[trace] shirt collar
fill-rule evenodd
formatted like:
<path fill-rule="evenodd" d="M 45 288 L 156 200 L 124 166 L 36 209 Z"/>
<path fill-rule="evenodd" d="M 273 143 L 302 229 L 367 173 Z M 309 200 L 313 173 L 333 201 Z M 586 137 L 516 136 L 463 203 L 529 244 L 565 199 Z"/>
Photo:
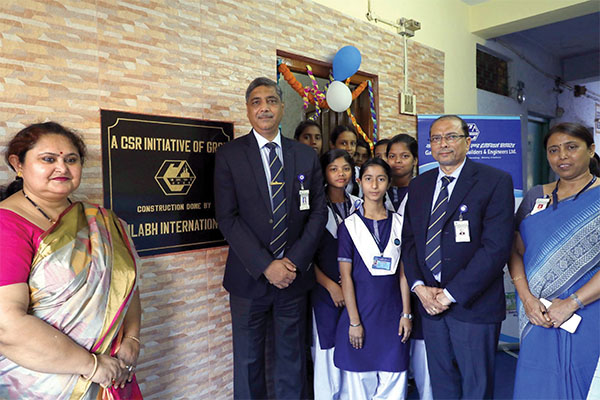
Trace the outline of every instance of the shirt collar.
<path fill-rule="evenodd" d="M 265 145 L 269 143 L 269 141 L 261 135 L 254 129 L 252 131 L 257 141 L 259 149 L 262 149 Z M 279 130 L 277 135 L 276 136 L 272 141 L 274 143 L 278 145 L 280 149 L 282 148 L 281 139 L 281 131 Z"/>
<path fill-rule="evenodd" d="M 450 175 L 445 174 L 441 169 L 441 167 L 438 167 L 438 173 L 437 182 L 439 182 L 440 181 L 442 177 L 447 176 L 454 177 L 457 181 L 463 168 L 466 162 L 466 156 L 465 158 L 459 167 L 454 170 Z"/>

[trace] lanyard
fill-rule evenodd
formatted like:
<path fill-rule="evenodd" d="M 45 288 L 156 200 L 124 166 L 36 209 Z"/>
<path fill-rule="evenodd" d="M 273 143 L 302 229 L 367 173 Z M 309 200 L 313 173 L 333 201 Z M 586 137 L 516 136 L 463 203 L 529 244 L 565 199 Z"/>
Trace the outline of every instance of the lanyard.
<path fill-rule="evenodd" d="M 552 193 L 552 196 L 553 210 L 556 210 L 558 205 L 558 198 L 557 193 L 560 180 L 560 178 L 557 182 L 555 187 Z M 576 200 L 578 196 L 586 190 L 592 185 L 596 182 L 597 177 L 593 175 L 593 178 L 575 195 L 574 200 Z"/>
<path fill-rule="evenodd" d="M 389 196 L 393 206 L 396 211 L 398 211 L 399 206 L 406 196 L 408 192 L 408 187 L 397 187 L 393 186 L 388 193 Z M 402 194 L 402 197 L 400 197 L 400 194 Z"/>
<path fill-rule="evenodd" d="M 350 210 L 350 200 L 346 197 L 343 203 L 344 215 L 341 215 L 339 208 L 327 197 L 327 202 L 329 207 L 332 211 L 334 215 L 336 222 L 338 226 L 344 219 L 348 217 Z"/>

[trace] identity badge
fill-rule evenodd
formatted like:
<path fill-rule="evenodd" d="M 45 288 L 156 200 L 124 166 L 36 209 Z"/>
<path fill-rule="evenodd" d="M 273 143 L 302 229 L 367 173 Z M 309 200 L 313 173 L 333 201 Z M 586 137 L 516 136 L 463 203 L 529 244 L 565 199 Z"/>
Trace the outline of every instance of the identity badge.
<path fill-rule="evenodd" d="M 533 215 L 537 213 L 546 209 L 550 201 L 550 198 L 546 197 L 542 198 L 537 198 L 534 206 L 529 215 Z"/>
<path fill-rule="evenodd" d="M 389 271 L 391 270 L 391 266 L 392 260 L 390 257 L 383 257 L 375 256 L 374 259 L 373 264 L 373 268 L 376 269 Z"/>
<path fill-rule="evenodd" d="M 310 210 L 309 191 L 309 190 L 304 188 L 304 183 L 305 177 L 303 174 L 299 174 L 297 177 L 299 181 L 300 185 L 299 196 L 299 210 L 302 211 L 306 210 Z"/>
<path fill-rule="evenodd" d="M 454 221 L 455 233 L 455 240 L 457 243 L 460 242 L 470 242 L 469 224 L 468 220 L 460 220 L 458 221 Z"/>
<path fill-rule="evenodd" d="M 301 211 L 306 210 L 310 210 L 309 194 L 309 190 L 305 189 L 303 190 L 299 190 L 299 210 Z"/>

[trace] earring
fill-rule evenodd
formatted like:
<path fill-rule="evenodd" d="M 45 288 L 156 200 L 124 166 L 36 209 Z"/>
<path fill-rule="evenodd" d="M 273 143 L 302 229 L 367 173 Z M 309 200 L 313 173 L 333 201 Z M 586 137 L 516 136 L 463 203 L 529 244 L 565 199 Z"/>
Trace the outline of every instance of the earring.
<path fill-rule="evenodd" d="M 17 174 L 17 178 L 22 178 L 22 174 L 21 171 L 18 171 Z"/>

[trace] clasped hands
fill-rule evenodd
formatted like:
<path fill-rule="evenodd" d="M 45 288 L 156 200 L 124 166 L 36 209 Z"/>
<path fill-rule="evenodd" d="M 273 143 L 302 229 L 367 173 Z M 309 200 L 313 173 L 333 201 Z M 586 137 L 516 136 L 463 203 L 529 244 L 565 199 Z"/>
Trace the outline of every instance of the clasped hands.
<path fill-rule="evenodd" d="M 289 286 L 293 282 L 296 277 L 296 271 L 297 269 L 294 263 L 286 257 L 280 259 L 276 259 L 272 261 L 263 273 L 269 282 L 279 289 L 283 289 Z"/>
<path fill-rule="evenodd" d="M 547 308 L 544 306 L 538 298 L 532 295 L 527 300 L 523 302 L 526 314 L 530 322 L 534 325 L 542 326 L 546 328 L 558 328 L 567 320 L 571 317 L 578 307 L 576 303 L 571 298 L 563 299 L 557 298 L 553 300 L 551 306 Z"/>
<path fill-rule="evenodd" d="M 138 343 L 128 338 L 124 338 L 114 356 L 102 355 L 97 355 L 97 368 L 94 374 L 89 378 L 94 382 L 99 384 L 105 388 L 110 386 L 124 388 L 127 382 L 131 382 L 134 374 L 140 348 Z"/>
<path fill-rule="evenodd" d="M 427 313 L 430 315 L 436 315 L 441 313 L 448 309 L 451 303 L 450 299 L 445 295 L 442 288 L 431 287 L 423 285 L 419 285 L 415 287 L 414 291 L 417 295 Z"/>

